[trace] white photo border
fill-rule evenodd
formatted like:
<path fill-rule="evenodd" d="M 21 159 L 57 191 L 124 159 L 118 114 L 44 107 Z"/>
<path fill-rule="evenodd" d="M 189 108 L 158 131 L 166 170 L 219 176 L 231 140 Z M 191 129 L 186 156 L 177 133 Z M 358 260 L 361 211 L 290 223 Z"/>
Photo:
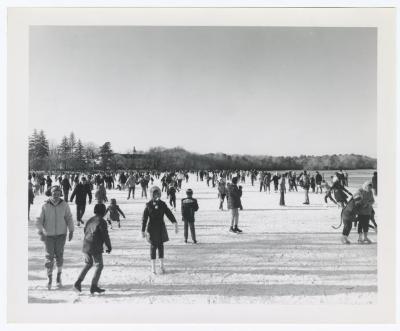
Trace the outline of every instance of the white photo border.
<path fill-rule="evenodd" d="M 7 260 L 7 318 L 10 323 L 142 323 L 305 323 L 394 323 L 396 315 L 396 291 L 395 282 L 396 260 L 396 165 L 396 85 L 395 56 L 396 8 L 391 8 L 8 8 L 8 82 L 7 143 Z M 378 304 L 368 305 L 308 305 L 294 306 L 284 305 L 154 305 L 119 305 L 28 304 L 28 259 L 27 226 L 22 220 L 27 220 L 26 201 L 26 182 L 28 167 L 28 90 L 29 26 L 38 25 L 127 26 L 131 25 L 146 26 L 265 26 L 374 27 L 378 28 L 377 107 L 377 151 L 380 192 L 379 202 L 379 218 L 384 224 L 378 235 Z"/>

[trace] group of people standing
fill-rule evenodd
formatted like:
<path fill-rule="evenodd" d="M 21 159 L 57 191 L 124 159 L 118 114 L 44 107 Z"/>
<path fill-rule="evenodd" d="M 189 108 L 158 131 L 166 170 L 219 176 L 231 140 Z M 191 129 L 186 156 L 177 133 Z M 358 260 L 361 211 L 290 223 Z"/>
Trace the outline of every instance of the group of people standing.
<path fill-rule="evenodd" d="M 47 287 L 51 290 L 53 279 L 54 259 L 57 267 L 56 282 L 58 288 L 62 286 L 61 278 L 63 263 L 64 248 L 67 237 L 71 242 L 75 229 L 72 215 L 68 202 L 76 201 L 76 226 L 84 225 L 84 234 L 83 251 L 85 264 L 74 285 L 75 289 L 80 292 L 82 283 L 89 269 L 94 265 L 96 269 L 90 288 L 90 293 L 101 293 L 105 290 L 98 287 L 98 283 L 103 267 L 103 245 L 107 246 L 106 252 L 110 253 L 112 249 L 107 223 L 112 226 L 111 221 L 116 221 L 120 227 L 120 216 L 126 217 L 117 204 L 115 199 L 111 199 L 111 203 L 107 208 L 104 203 L 108 201 L 106 191 L 113 188 L 113 183 L 117 182 L 121 190 L 128 189 L 128 200 L 135 197 L 135 185 L 142 185 L 142 197 L 147 198 L 147 186 L 156 178 L 161 180 L 162 189 L 154 185 L 150 190 L 150 199 L 145 205 L 142 218 L 142 235 L 150 244 L 151 273 L 156 273 L 156 258 L 158 254 L 161 274 L 165 272 L 164 261 L 164 243 L 169 240 L 167 229 L 163 219 L 165 215 L 175 226 L 175 231 L 178 232 L 178 223 L 168 204 L 161 200 L 162 191 L 166 191 L 170 207 L 176 209 L 176 192 L 180 190 L 184 181 L 188 182 L 189 172 L 177 172 L 171 171 L 166 173 L 154 172 L 132 172 L 128 173 L 122 172 L 117 180 L 105 179 L 116 175 L 100 174 L 74 175 L 72 182 L 68 174 L 55 176 L 60 184 L 48 186 L 49 198 L 43 205 L 36 224 L 40 238 L 45 244 L 45 265 L 48 277 Z M 239 234 L 243 232 L 239 227 L 239 211 L 243 209 L 241 199 L 243 192 L 242 187 L 237 183 L 246 181 L 246 175 L 250 175 L 253 186 L 258 174 L 260 189 L 268 192 L 271 181 L 276 191 L 280 190 L 280 205 L 285 205 L 286 184 L 292 192 L 299 186 L 305 190 L 305 204 L 309 204 L 308 192 L 314 177 L 316 192 L 322 193 L 322 187 L 325 187 L 325 203 L 328 198 L 342 208 L 341 218 L 344 225 L 342 236 L 342 243 L 349 244 L 348 236 L 354 223 L 358 223 L 359 243 L 372 243 L 368 237 L 369 220 L 374 220 L 374 193 L 377 194 L 377 173 L 354 194 L 345 188 L 348 184 L 348 179 L 339 172 L 332 176 L 330 186 L 318 171 L 313 177 L 305 170 L 298 176 L 291 171 L 282 174 L 265 172 L 221 171 L 196 172 L 197 180 L 209 180 L 213 186 L 217 186 L 219 202 L 219 209 L 223 210 L 224 201 L 227 200 L 227 207 L 230 211 L 230 232 Z M 187 189 L 185 198 L 181 200 L 181 212 L 184 225 L 184 240 L 187 244 L 190 230 L 192 242 L 196 244 L 195 215 L 199 208 L 198 200 L 194 198 L 192 189 Z M 85 224 L 82 219 L 87 203 L 92 203 L 94 185 L 96 186 L 94 214 Z M 31 181 L 36 182 L 38 175 L 29 174 L 29 201 L 28 212 L 36 191 Z M 109 220 L 104 218 L 109 213 Z"/>
<path fill-rule="evenodd" d="M 94 216 L 84 223 L 82 218 L 88 197 L 90 205 L 92 201 L 92 186 L 83 175 L 74 187 L 71 197 L 70 202 L 75 198 L 77 209 L 77 225 L 84 224 L 84 237 L 82 250 L 85 264 L 74 285 L 74 290 L 81 292 L 81 285 L 87 273 L 94 264 L 95 270 L 89 293 L 103 293 L 104 289 L 99 288 L 98 284 L 103 267 L 103 246 L 106 245 L 108 254 L 112 249 L 111 242 L 108 232 L 107 222 L 104 218 L 108 212 L 112 220 L 117 219 L 119 227 L 119 215 L 126 216 L 116 203 L 115 199 L 111 199 L 111 204 L 108 208 L 104 205 L 105 199 L 99 197 L 98 193 L 103 187 L 103 183 L 99 182 L 96 194 L 97 203 L 94 207 Z M 39 216 L 36 221 L 39 236 L 45 245 L 45 267 L 47 271 L 48 280 L 47 285 L 48 289 L 52 289 L 53 279 L 54 259 L 57 267 L 56 285 L 59 289 L 62 285 L 61 277 L 64 259 L 64 248 L 67 236 L 70 242 L 73 238 L 73 234 L 75 230 L 72 214 L 67 200 L 61 198 L 63 194 L 63 188 L 59 185 L 52 185 L 46 194 L 50 197 L 43 205 Z M 164 243 L 169 240 L 167 231 L 164 221 L 165 214 L 175 226 L 176 233 L 178 230 L 177 222 L 173 213 L 161 199 L 161 189 L 154 185 L 150 190 L 151 199 L 145 206 L 142 219 L 142 236 L 150 243 L 151 272 L 156 273 L 155 263 L 157 251 L 160 264 L 160 272 L 165 273 L 164 262 Z M 184 232 L 185 244 L 188 240 L 188 231 L 190 231 L 193 243 L 197 243 L 194 224 L 195 218 L 195 213 L 199 208 L 197 199 L 193 198 L 193 191 L 189 188 L 186 192 L 186 198 L 182 199 L 181 204 L 182 221 L 184 222 Z M 64 197 L 68 196 L 64 191 Z"/>

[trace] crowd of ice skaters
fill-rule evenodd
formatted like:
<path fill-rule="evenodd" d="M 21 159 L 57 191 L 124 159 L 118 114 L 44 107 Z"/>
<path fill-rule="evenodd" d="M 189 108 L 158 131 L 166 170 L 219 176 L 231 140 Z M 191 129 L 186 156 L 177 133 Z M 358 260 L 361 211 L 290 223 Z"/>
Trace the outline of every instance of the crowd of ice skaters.
<path fill-rule="evenodd" d="M 101 293 L 105 291 L 97 286 L 103 267 L 103 246 L 106 245 L 106 252 L 110 253 L 112 249 L 107 227 L 117 226 L 121 227 L 120 217 L 125 215 L 114 199 L 107 199 L 107 190 L 116 190 L 125 191 L 128 199 L 135 199 L 135 192 L 139 186 L 141 198 L 151 197 L 144 207 L 141 230 L 142 237 L 148 241 L 150 249 L 151 272 L 156 274 L 156 257 L 158 252 L 161 273 L 165 273 L 164 262 L 164 243 L 169 240 L 164 218 L 164 214 L 175 226 L 175 232 L 178 233 L 178 224 L 172 210 L 176 211 L 176 193 L 181 190 L 184 182 L 188 183 L 189 176 L 195 176 L 197 181 L 205 182 L 205 185 L 215 188 L 218 193 L 218 209 L 223 211 L 225 199 L 230 213 L 230 232 L 238 234 L 243 232 L 238 226 L 239 218 L 239 210 L 243 210 L 241 199 L 242 193 L 242 185 L 249 179 L 252 186 L 259 185 L 259 191 L 270 195 L 272 190 L 279 195 L 279 205 L 285 206 L 285 194 L 302 189 L 304 193 L 304 205 L 310 205 L 309 193 L 322 194 L 325 205 L 331 202 L 341 208 L 340 224 L 333 228 L 338 229 L 343 225 L 341 243 L 350 244 L 348 237 L 354 223 L 358 230 L 358 244 L 371 244 L 368 234 L 369 227 L 377 231 L 373 208 L 374 197 L 377 193 L 377 172 L 353 194 L 348 189 L 348 174 L 341 170 L 327 180 L 317 170 L 313 173 L 306 171 L 298 173 L 291 171 L 283 173 L 263 171 L 173 171 L 166 172 L 152 171 L 134 171 L 87 173 L 68 173 L 46 174 L 42 172 L 30 172 L 28 179 L 28 215 L 35 196 L 45 194 L 50 198 L 43 204 L 40 215 L 36 221 L 39 236 L 46 246 L 45 266 L 48 278 L 47 288 L 51 290 L 53 279 L 54 259 L 57 267 L 56 286 L 62 287 L 61 275 L 62 271 L 64 247 L 68 233 L 68 241 L 72 240 L 75 228 L 71 211 L 68 202 L 76 202 L 76 226 L 84 225 L 83 251 L 84 259 L 84 266 L 74 285 L 76 291 L 81 292 L 81 284 L 90 268 L 95 264 L 95 271 L 89 293 Z M 181 200 L 181 212 L 184 225 L 184 240 L 187 244 L 189 228 L 193 243 L 197 244 L 195 228 L 195 214 L 199 206 L 192 189 L 187 188 L 185 198 Z M 87 203 L 92 204 L 93 196 L 96 201 L 92 217 L 85 222 L 81 219 L 85 212 Z M 166 192 L 169 205 L 161 200 L 162 192 Z M 154 185 L 155 178 L 161 182 L 161 188 Z"/>

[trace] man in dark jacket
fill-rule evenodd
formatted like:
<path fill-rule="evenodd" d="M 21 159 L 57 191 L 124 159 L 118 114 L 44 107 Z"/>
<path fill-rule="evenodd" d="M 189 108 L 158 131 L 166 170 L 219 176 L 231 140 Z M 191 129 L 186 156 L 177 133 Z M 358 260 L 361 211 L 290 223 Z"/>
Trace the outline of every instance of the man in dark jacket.
<path fill-rule="evenodd" d="M 81 284 L 89 270 L 90 270 L 94 263 L 96 269 L 92 281 L 90 289 L 90 293 L 103 293 L 105 290 L 98 287 L 98 283 L 103 267 L 103 245 L 105 244 L 107 247 L 106 253 L 111 253 L 112 248 L 107 228 L 107 224 L 103 217 L 106 212 L 106 208 L 104 204 L 96 204 L 94 208 L 95 216 L 89 219 L 84 228 L 84 239 L 82 252 L 84 253 L 85 265 L 74 285 L 74 289 L 81 292 Z"/>
<path fill-rule="evenodd" d="M 63 193 L 64 199 L 67 203 L 69 201 L 68 196 L 69 198 L 69 191 L 70 191 L 72 187 L 71 188 L 70 182 L 67 175 L 64 175 L 64 177 L 61 182 L 61 185 L 63 189 Z"/>
<path fill-rule="evenodd" d="M 316 192 L 317 194 L 319 189 L 321 194 L 322 194 L 322 181 L 323 179 L 321 174 L 317 171 L 316 172 L 315 180 L 316 184 Z"/>
<path fill-rule="evenodd" d="M 184 235 L 185 243 L 187 243 L 188 235 L 188 227 L 190 227 L 191 236 L 194 244 L 198 243 L 197 242 L 195 232 L 195 228 L 194 224 L 195 220 L 195 213 L 199 208 L 197 200 L 193 198 L 193 193 L 192 189 L 188 189 L 186 192 L 187 197 L 181 200 L 181 205 L 182 219 L 184 223 Z"/>
<path fill-rule="evenodd" d="M 232 183 L 227 185 L 228 193 L 228 209 L 231 209 L 231 226 L 229 230 L 231 232 L 237 233 L 241 233 L 243 231 L 238 228 L 239 214 L 239 209 L 241 206 L 241 201 L 242 191 L 237 185 L 238 177 L 233 177 L 232 179 Z"/>
<path fill-rule="evenodd" d="M 92 195 L 91 190 L 89 182 L 88 184 L 85 177 L 82 177 L 81 182 L 76 185 L 70 199 L 70 202 L 72 202 L 74 198 L 75 197 L 76 197 L 75 201 L 77 210 L 77 224 L 79 227 L 80 223 L 85 224 L 82 220 L 83 215 L 85 211 L 87 195 L 89 198 L 89 204 L 91 204 L 92 199 Z"/>

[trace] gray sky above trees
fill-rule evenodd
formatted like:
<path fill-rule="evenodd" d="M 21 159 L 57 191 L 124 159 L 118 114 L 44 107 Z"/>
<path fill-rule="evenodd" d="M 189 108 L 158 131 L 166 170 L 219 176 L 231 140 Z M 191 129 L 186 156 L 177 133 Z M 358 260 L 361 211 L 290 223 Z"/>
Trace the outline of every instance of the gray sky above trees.
<path fill-rule="evenodd" d="M 100 145 L 109 140 L 115 152 L 125 152 L 133 148 L 144 150 L 153 146 L 175 147 L 181 146 L 190 151 L 203 153 L 212 152 L 282 155 L 353 153 L 376 157 L 376 59 L 376 29 L 368 28 L 181 27 L 65 27 L 35 26 L 30 29 L 30 101 L 29 128 L 43 129 L 50 140 L 55 139 L 59 142 L 72 131 L 84 142 L 91 141 Z"/>

